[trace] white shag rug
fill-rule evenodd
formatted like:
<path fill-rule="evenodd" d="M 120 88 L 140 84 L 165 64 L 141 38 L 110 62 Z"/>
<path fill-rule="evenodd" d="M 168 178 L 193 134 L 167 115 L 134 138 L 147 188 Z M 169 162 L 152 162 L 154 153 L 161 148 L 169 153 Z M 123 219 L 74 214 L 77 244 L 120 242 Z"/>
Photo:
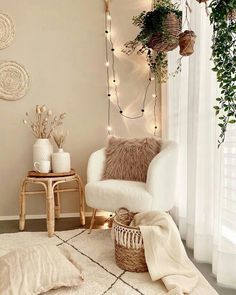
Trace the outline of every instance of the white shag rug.
<path fill-rule="evenodd" d="M 77 294 L 82 295 L 136 295 L 162 295 L 167 294 L 166 289 L 161 281 L 156 282 L 152 282 L 148 273 L 134 273 L 123 271 L 116 265 L 114 255 L 114 246 L 111 237 L 111 233 L 109 229 L 103 230 L 93 230 L 91 234 L 88 234 L 88 230 L 82 229 L 56 232 L 54 237 L 48 238 L 46 232 L 22 232 L 11 234 L 0 234 L 0 256 L 1 256 L 16 248 L 39 244 L 52 244 L 61 247 L 65 247 L 77 255 L 80 264 L 84 273 L 85 281 L 82 287 L 69 289 L 63 288 L 45 293 L 49 295 L 59 294 L 57 295 L 73 295 Z M 201 274 L 199 283 L 193 295 L 204 295 L 211 294 L 213 290 Z"/>

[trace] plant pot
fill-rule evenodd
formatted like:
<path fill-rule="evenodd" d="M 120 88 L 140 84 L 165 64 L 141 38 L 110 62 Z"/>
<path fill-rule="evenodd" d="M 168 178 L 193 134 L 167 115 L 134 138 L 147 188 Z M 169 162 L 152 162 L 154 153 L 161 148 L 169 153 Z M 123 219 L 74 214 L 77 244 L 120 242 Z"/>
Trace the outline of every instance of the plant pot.
<path fill-rule="evenodd" d="M 52 154 L 52 171 L 55 173 L 61 173 L 70 172 L 71 170 L 71 164 L 70 155 L 68 152 L 64 152 L 63 149 L 58 149 L 58 152 Z"/>
<path fill-rule="evenodd" d="M 194 47 L 196 36 L 194 32 L 195 31 L 191 31 L 187 30 L 180 34 L 179 38 L 180 54 L 183 56 L 187 56 L 191 55 L 194 51 Z"/>
<path fill-rule="evenodd" d="M 228 15 L 228 19 L 231 20 L 235 20 L 236 18 L 236 9 L 233 9 Z"/>
<path fill-rule="evenodd" d="M 49 139 L 43 139 L 39 138 L 39 140 L 38 138 L 33 146 L 33 168 L 35 162 L 46 161 L 51 161 L 51 156 L 53 152 L 53 147 Z M 36 171 L 34 167 L 33 169 Z"/>
<path fill-rule="evenodd" d="M 173 13 L 169 13 L 166 18 L 166 19 L 163 24 L 163 29 L 164 27 L 165 34 L 161 32 L 158 32 L 152 35 L 147 45 L 150 49 L 151 48 L 157 52 L 168 52 L 178 47 L 179 41 L 178 37 L 181 31 L 181 18 L 179 18 Z"/>

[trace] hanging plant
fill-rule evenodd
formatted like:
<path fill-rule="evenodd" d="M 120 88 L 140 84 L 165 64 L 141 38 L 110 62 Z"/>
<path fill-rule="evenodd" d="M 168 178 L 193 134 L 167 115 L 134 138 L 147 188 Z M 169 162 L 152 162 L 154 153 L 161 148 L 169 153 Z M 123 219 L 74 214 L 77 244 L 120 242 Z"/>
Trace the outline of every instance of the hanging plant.
<path fill-rule="evenodd" d="M 216 115 L 218 116 L 220 121 L 218 125 L 220 126 L 221 130 L 220 136 L 218 142 L 219 145 L 223 143 L 225 139 L 225 134 L 228 124 L 236 123 L 236 23 L 235 14 L 236 0 L 229 0 L 225 1 L 219 0 L 212 0 L 210 7 L 211 10 L 210 15 L 210 21 L 213 25 L 213 33 L 212 57 L 214 64 L 213 72 L 214 70 L 217 76 L 217 80 L 221 89 L 220 95 L 217 99 L 218 105 L 214 107 L 216 111 Z"/>
<path fill-rule="evenodd" d="M 166 52 L 173 50 L 179 45 L 179 35 L 181 31 L 182 13 L 179 9 L 177 4 L 173 4 L 170 0 L 161 0 L 154 4 L 153 10 L 148 12 L 143 11 L 139 16 L 133 17 L 133 24 L 139 27 L 141 30 L 135 39 L 126 43 L 125 47 L 122 51 L 128 54 L 132 54 L 135 50 L 139 54 L 146 53 L 148 64 L 152 72 L 156 77 L 159 82 L 164 82 L 168 79 L 167 64 L 167 57 Z"/>

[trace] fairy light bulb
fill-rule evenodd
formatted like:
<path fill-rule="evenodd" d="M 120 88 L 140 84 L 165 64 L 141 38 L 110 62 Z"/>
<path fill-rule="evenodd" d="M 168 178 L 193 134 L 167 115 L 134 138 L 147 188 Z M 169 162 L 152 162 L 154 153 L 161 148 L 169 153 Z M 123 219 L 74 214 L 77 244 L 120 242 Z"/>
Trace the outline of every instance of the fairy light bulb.
<path fill-rule="evenodd" d="M 111 126 L 107 126 L 107 130 L 109 133 L 112 129 L 112 127 Z"/>
<path fill-rule="evenodd" d="M 109 67 L 109 63 L 108 60 L 105 64 L 106 67 Z"/>
<path fill-rule="evenodd" d="M 107 29 L 105 32 L 105 34 L 108 40 L 109 39 L 111 38 L 111 32 Z"/>
<path fill-rule="evenodd" d="M 152 94 L 152 97 L 155 98 L 156 98 L 156 94 Z"/>
<path fill-rule="evenodd" d="M 107 20 L 111 20 L 111 15 L 109 13 L 107 16 Z"/>
<path fill-rule="evenodd" d="M 151 77 L 151 81 L 152 81 L 156 78 L 153 77 Z"/>

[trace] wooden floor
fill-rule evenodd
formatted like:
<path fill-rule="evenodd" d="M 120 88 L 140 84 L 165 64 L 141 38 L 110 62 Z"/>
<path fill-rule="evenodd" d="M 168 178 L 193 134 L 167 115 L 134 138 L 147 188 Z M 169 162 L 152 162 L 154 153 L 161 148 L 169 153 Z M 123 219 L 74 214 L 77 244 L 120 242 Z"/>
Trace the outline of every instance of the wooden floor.
<path fill-rule="evenodd" d="M 235 295 L 236 291 L 231 289 L 224 288 L 219 286 L 216 281 L 211 272 L 211 265 L 204 263 L 198 263 L 194 261 L 193 254 L 192 250 L 186 248 L 189 257 L 200 271 L 205 277 L 208 281 L 216 290 L 220 295 Z M 91 219 L 90 217 L 86 217 L 86 222 L 85 226 L 81 226 L 79 218 L 62 218 L 56 221 L 55 230 L 58 231 L 70 230 L 80 228 L 89 228 Z M 42 219 L 36 220 L 26 220 L 25 231 L 37 232 L 38 231 L 46 231 L 46 221 Z M 13 220 L 11 221 L 0 221 L 0 234 L 5 233 L 13 233 L 18 232 L 18 220 Z M 94 228 L 100 229 L 107 228 L 111 225 L 107 217 L 98 216 L 95 221 Z M 208 295 L 206 294 L 200 294 L 203 295 Z"/>
<path fill-rule="evenodd" d="M 82 226 L 79 218 L 64 218 L 56 219 L 55 224 L 55 230 L 58 231 L 70 230 L 80 228 L 89 228 L 91 219 L 90 217 L 86 217 L 86 222 L 85 226 Z M 37 232 L 38 231 L 46 231 L 46 221 L 42 219 L 32 219 L 30 220 L 26 220 L 25 227 L 25 231 Z M 0 234 L 3 233 L 13 233 L 18 231 L 18 224 L 19 224 L 18 220 L 13 220 L 11 221 L 0 221 Z M 105 227 L 108 227 L 109 222 L 108 217 L 99 216 L 95 218 L 94 228 L 99 229 L 101 229 Z"/>

